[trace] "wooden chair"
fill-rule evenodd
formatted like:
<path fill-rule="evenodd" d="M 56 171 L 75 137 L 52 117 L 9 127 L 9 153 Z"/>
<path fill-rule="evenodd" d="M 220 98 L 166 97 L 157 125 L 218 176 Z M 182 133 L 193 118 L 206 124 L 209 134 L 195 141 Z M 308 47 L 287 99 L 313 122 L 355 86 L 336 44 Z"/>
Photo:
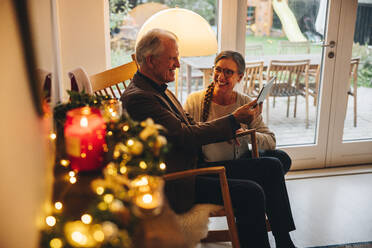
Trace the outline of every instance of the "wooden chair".
<path fill-rule="evenodd" d="M 36 73 L 38 84 L 41 90 L 43 100 L 44 100 L 49 103 L 51 100 L 52 82 L 52 73 L 48 71 L 38 68 L 37 70 L 36 68 Z"/>
<path fill-rule="evenodd" d="M 264 51 L 263 46 L 261 43 L 249 43 L 251 44 L 247 44 L 245 48 L 245 54 L 248 55 L 260 55 L 260 56 L 264 55 Z"/>
<path fill-rule="evenodd" d="M 290 97 L 295 96 L 294 111 L 294 117 L 296 117 L 297 105 L 297 96 L 301 95 L 305 97 L 306 103 L 306 129 L 309 125 L 309 107 L 308 98 L 309 98 L 308 73 L 310 60 L 306 60 L 286 61 L 272 60 L 270 63 L 267 74 L 268 80 L 275 76 L 277 77 L 271 89 L 270 96 L 273 97 L 273 107 L 275 107 L 275 101 L 276 97 L 287 97 L 287 111 L 286 116 L 289 117 Z M 269 98 L 267 98 L 267 105 L 266 112 L 267 116 L 266 123 L 270 122 L 269 121 Z M 305 85 L 303 89 L 301 89 L 300 83 L 303 83 Z"/>
<path fill-rule="evenodd" d="M 286 40 L 281 40 L 283 41 L 279 41 L 279 54 L 292 54 L 305 53 L 309 54 L 310 52 L 310 44 L 308 41 L 298 42 L 293 42 Z"/>
<path fill-rule="evenodd" d="M 250 62 L 246 63 L 245 75 L 243 88 L 243 92 L 248 95 L 254 97 L 258 95 L 259 91 L 262 87 L 263 81 L 263 74 L 264 62 L 262 61 L 258 61 L 256 62 Z"/>
<path fill-rule="evenodd" d="M 360 60 L 360 58 L 353 58 L 352 60 L 351 58 L 350 69 L 349 84 L 348 89 L 349 87 L 348 93 L 347 91 L 348 96 L 352 96 L 354 97 L 353 101 L 354 99 L 354 127 L 358 126 L 357 125 L 357 88 L 358 68 Z"/>
<path fill-rule="evenodd" d="M 90 76 L 90 80 L 92 87 L 93 93 L 97 95 L 110 95 L 115 98 L 120 98 L 127 86 L 127 84 L 137 71 L 137 65 L 135 61 L 131 61 L 131 62 L 96 74 Z"/>
<path fill-rule="evenodd" d="M 164 178 L 166 181 L 173 180 L 200 175 L 211 174 L 218 174 L 219 176 L 221 186 L 221 190 L 224 204 L 222 209 L 216 213 L 209 217 L 226 217 L 228 225 L 228 230 L 213 230 L 208 232 L 208 236 L 201 242 L 222 242 L 231 241 L 234 248 L 239 248 L 240 246 L 237 229 L 230 196 L 229 189 L 225 172 L 225 168 L 222 166 L 216 166 L 214 167 L 193 169 L 179 172 L 171 173 L 164 175 Z M 247 135 L 251 135 L 252 151 L 252 157 L 255 158 L 259 157 L 256 136 L 256 132 L 253 128 L 244 132 Z M 269 232 L 271 230 L 270 225 L 266 219 L 267 228 Z"/>

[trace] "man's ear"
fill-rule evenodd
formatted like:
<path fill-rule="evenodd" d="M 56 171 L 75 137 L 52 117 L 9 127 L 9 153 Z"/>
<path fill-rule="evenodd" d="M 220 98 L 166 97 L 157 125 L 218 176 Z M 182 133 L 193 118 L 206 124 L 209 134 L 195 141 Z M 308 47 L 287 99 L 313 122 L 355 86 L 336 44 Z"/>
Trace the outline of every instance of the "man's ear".
<path fill-rule="evenodd" d="M 154 68 L 154 57 L 151 55 L 150 55 L 145 58 L 146 62 L 146 65 L 150 68 L 152 68 L 150 69 Z"/>
<path fill-rule="evenodd" d="M 239 75 L 238 83 L 239 81 L 239 84 L 242 79 L 244 75 L 244 73 L 240 74 Z"/>

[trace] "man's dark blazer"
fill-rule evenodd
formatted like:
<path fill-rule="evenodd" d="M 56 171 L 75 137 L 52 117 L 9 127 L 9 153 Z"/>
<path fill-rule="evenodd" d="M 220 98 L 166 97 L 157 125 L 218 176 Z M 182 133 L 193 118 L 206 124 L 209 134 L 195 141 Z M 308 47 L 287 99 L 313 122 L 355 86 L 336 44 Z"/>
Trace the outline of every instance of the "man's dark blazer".
<path fill-rule="evenodd" d="M 232 130 L 231 121 L 227 116 L 210 122 L 202 123 L 195 123 L 192 119 L 183 109 L 181 105 L 174 95 L 167 89 L 165 93 L 174 105 L 178 112 L 174 110 L 164 96 L 152 86 L 150 80 L 137 72 L 121 98 L 123 106 L 134 120 L 142 121 L 149 117 L 153 119 L 155 123 L 162 124 L 167 130 L 167 140 L 171 144 L 171 148 L 166 158 L 167 172 L 173 172 L 196 168 L 198 156 L 201 146 L 207 144 L 228 140 L 232 138 L 234 134 Z M 171 206 L 177 213 L 181 213 L 190 209 L 194 201 L 194 179 L 188 179 L 186 180 L 179 180 L 175 182 L 167 183 L 165 191 Z"/>

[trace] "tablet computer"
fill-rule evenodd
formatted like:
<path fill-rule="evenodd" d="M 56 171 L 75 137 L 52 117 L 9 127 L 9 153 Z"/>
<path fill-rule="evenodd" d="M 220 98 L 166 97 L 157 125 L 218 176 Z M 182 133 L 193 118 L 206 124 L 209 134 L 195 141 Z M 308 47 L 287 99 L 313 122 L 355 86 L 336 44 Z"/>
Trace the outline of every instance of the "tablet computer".
<path fill-rule="evenodd" d="M 257 104 L 259 104 L 263 102 L 266 98 L 266 97 L 269 93 L 272 86 L 273 85 L 276 78 L 276 76 L 275 76 L 271 78 L 268 83 L 263 86 L 259 93 L 257 97 Z"/>

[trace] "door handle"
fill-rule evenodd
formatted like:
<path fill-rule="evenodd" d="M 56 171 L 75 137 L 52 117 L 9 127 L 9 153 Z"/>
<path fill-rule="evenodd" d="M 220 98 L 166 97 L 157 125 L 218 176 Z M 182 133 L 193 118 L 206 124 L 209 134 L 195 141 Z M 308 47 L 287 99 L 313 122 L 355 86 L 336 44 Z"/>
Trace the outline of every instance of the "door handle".
<path fill-rule="evenodd" d="M 334 48 L 336 46 L 336 42 L 335 41 L 331 41 L 327 44 L 326 45 L 325 41 L 320 41 L 322 42 L 315 43 L 315 45 L 318 45 L 322 47 L 327 47 Z"/>

